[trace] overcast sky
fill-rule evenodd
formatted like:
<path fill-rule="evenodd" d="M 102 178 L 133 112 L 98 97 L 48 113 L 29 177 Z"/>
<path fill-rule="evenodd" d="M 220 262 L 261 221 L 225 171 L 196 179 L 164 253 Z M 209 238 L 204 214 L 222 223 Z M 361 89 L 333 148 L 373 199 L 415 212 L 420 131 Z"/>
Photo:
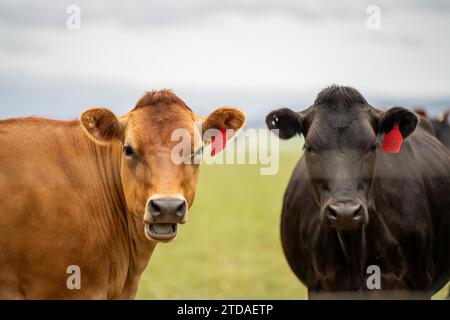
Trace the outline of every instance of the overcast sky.
<path fill-rule="evenodd" d="M 251 122 L 259 123 L 267 111 L 282 105 L 300 109 L 310 104 L 319 90 L 333 83 L 355 86 L 375 105 L 428 105 L 433 111 L 450 106 L 450 1 L 331 1 L 242 0 L 214 1 L 210 0 L 156 1 L 43 0 L 35 1 L 2 0 L 0 4 L 0 117 L 36 115 L 58 118 L 73 118 L 88 106 L 99 105 L 108 106 L 119 114 L 128 111 L 145 90 L 171 88 L 197 112 L 204 114 L 221 105 L 233 104 L 247 111 Z M 67 9 L 72 3 L 81 9 L 81 29 L 69 30 L 66 25 Z M 375 30 L 367 29 L 367 7 L 376 4 L 381 10 L 381 29 Z"/>

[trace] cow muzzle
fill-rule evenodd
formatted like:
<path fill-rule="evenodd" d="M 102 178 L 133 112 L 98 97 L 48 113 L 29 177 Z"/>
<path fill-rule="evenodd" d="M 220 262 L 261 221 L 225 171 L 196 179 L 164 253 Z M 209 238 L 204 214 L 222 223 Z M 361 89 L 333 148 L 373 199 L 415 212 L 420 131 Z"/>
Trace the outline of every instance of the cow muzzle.
<path fill-rule="evenodd" d="M 355 201 L 349 200 L 338 200 L 329 202 L 325 205 L 323 216 L 326 222 L 333 227 L 344 230 L 348 230 L 357 228 L 367 223 L 368 217 L 367 208 L 361 203 Z"/>
<path fill-rule="evenodd" d="M 155 241 L 167 242 L 172 240 L 176 237 L 178 224 L 182 224 L 186 222 L 188 209 L 187 203 L 184 197 L 180 195 L 168 196 L 157 195 L 150 198 L 147 204 L 144 216 L 145 230 L 145 234 L 148 239 Z"/>

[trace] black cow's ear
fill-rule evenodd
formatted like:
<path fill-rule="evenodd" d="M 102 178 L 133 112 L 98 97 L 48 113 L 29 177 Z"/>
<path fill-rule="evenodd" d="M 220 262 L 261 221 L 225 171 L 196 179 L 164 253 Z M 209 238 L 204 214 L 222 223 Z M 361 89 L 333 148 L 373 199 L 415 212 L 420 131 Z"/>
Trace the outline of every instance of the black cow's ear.
<path fill-rule="evenodd" d="M 269 113 L 266 118 L 266 124 L 269 130 L 278 130 L 278 134 L 279 138 L 284 139 L 289 139 L 296 134 L 302 134 L 302 119 L 300 115 L 290 109 L 286 108 L 281 108 L 283 109 L 276 110 Z"/>
<path fill-rule="evenodd" d="M 403 138 L 408 137 L 416 128 L 419 120 L 417 115 L 413 112 L 401 107 L 394 107 L 381 114 L 378 123 L 378 134 L 386 133 L 390 132 L 393 128 L 395 123 L 399 123 L 399 129 L 401 133 Z"/>

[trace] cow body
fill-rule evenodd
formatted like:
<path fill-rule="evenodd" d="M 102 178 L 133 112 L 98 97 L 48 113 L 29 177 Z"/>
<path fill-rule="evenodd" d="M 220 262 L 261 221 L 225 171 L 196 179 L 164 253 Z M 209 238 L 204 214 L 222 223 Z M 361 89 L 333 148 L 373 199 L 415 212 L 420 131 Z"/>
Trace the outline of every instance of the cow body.
<path fill-rule="evenodd" d="M 383 153 L 379 148 L 368 151 L 360 151 L 354 146 L 365 142 L 359 137 L 381 129 L 376 126 L 385 125 L 386 120 L 393 115 L 402 123 L 402 116 L 408 114 L 409 120 L 414 115 L 398 108 L 385 113 L 372 108 L 353 88 L 332 87 L 323 91 L 332 98 L 331 103 L 323 104 L 318 97 L 315 104 L 299 116 L 289 113 L 288 121 L 285 110 L 275 111 L 268 116 L 268 125 L 280 128 L 280 137 L 289 138 L 296 130 L 306 136 L 306 144 L 317 143 L 317 138 L 311 136 L 327 130 L 329 140 L 321 143 L 327 147 L 309 156 L 307 150 L 297 164 L 285 193 L 281 221 L 281 236 L 284 252 L 291 268 L 297 276 L 307 287 L 311 298 L 372 298 L 429 298 L 450 280 L 450 153 L 427 128 L 426 123 L 419 123 L 416 129 L 403 143 L 399 154 Z M 345 227 L 334 222 L 340 217 L 334 213 L 330 214 L 330 205 L 334 201 L 338 203 L 360 200 L 358 207 L 367 211 L 367 217 L 362 224 L 354 211 L 352 223 L 347 221 Z M 374 288 L 367 282 L 372 273 L 370 266 L 380 267 L 381 288 Z M 374 129 L 367 125 L 358 125 L 353 133 L 351 121 L 364 123 L 366 114 L 370 114 Z M 339 120 L 343 113 L 347 113 L 345 122 L 348 134 L 338 126 L 338 130 L 331 129 Z M 330 114 L 333 120 L 328 127 L 323 113 Z M 374 163 L 373 171 L 359 169 L 368 165 Z M 302 128 L 309 116 L 309 131 Z M 326 163 L 317 171 L 314 166 L 319 162 Z M 382 143 L 383 134 L 378 133 L 378 143 Z M 358 98 L 348 103 L 349 96 Z M 332 210 L 343 208 L 331 205 Z M 308 170 L 307 156 L 311 158 Z M 283 121 L 289 127 L 283 129 Z M 358 154 L 352 159 L 351 152 Z M 366 161 L 364 157 L 376 159 Z M 349 141 L 354 137 L 351 148 Z M 300 119 L 300 126 L 294 119 Z M 351 115 L 362 114 L 359 118 Z"/>
<path fill-rule="evenodd" d="M 376 173 L 373 189 L 375 203 L 374 210 L 369 212 L 371 222 L 363 229 L 341 231 L 342 243 L 339 239 L 338 231 L 323 224 L 319 217 L 319 209 L 312 196 L 303 158 L 299 160 L 285 194 L 281 224 L 281 234 L 284 251 L 290 265 L 300 280 L 306 284 L 311 294 L 329 291 L 350 291 L 368 290 L 366 283 L 368 277 L 367 266 L 378 265 L 381 271 L 381 288 L 400 292 L 404 290 L 418 291 L 406 294 L 429 296 L 448 282 L 450 271 L 450 193 L 450 163 L 442 160 L 449 159 L 447 152 L 434 138 L 420 128 L 404 145 L 401 153 L 395 156 L 382 154 L 377 164 Z"/>
<path fill-rule="evenodd" d="M 0 184 L 1 205 L 0 210 L 0 298 L 60 298 L 63 291 L 66 298 L 133 298 L 138 287 L 138 280 L 147 263 L 156 243 L 147 240 L 143 233 L 143 222 L 127 213 L 119 174 L 121 149 L 114 146 L 99 146 L 89 139 L 83 132 L 78 121 L 69 123 L 31 119 L 1 122 L 0 140 L 3 147 L 1 151 Z M 69 290 L 65 284 L 69 275 L 65 272 L 70 265 L 79 265 L 81 272 L 81 290 Z"/>
<path fill-rule="evenodd" d="M 414 111 L 420 115 L 422 120 L 427 124 L 428 130 L 433 132 L 433 133 L 441 143 L 445 146 L 450 149 L 450 124 L 448 123 L 448 119 L 450 114 L 450 110 L 445 111 L 440 113 L 437 118 L 430 118 L 428 114 L 425 109 L 421 108 L 415 108 Z"/>
<path fill-rule="evenodd" d="M 63 122 L 36 118 L 15 119 L 0 121 L 0 241 L 0 299 L 133 299 L 137 293 L 140 278 L 157 243 L 175 239 L 177 224 L 187 222 L 187 208 L 193 204 L 198 172 L 198 163 L 173 163 L 170 152 L 178 142 L 171 139 L 172 130 L 183 129 L 195 139 L 202 139 L 193 122 L 198 118 L 172 91 L 148 92 L 127 115 L 119 118 L 107 109 L 92 109 L 83 113 L 80 121 Z M 212 115 L 212 123 L 206 118 L 199 120 L 209 127 L 216 126 L 238 129 L 243 123 L 243 115 L 239 111 L 229 108 L 216 110 Z M 79 287 L 74 277 L 80 276 Z"/>
<path fill-rule="evenodd" d="M 447 147 L 449 150 L 450 148 L 450 125 L 447 120 L 449 112 L 446 113 L 447 116 L 445 118 L 441 119 L 435 119 L 431 120 L 432 123 L 437 137 L 441 143 Z"/>

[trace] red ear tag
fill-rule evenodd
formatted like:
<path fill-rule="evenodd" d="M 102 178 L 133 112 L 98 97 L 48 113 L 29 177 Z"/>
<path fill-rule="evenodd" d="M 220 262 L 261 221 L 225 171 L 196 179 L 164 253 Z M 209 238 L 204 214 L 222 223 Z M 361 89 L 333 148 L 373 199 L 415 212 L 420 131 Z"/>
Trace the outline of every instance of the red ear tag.
<path fill-rule="evenodd" d="M 399 129 L 399 125 L 397 121 L 396 123 L 395 121 L 393 129 L 385 135 L 382 147 L 382 152 L 389 153 L 399 153 L 402 145 L 403 138 Z"/>
<path fill-rule="evenodd" d="M 211 156 L 213 156 L 217 153 L 221 152 L 224 148 L 225 149 L 227 141 L 226 133 L 226 129 L 225 128 L 219 128 L 221 139 L 218 139 L 218 142 L 215 135 L 214 137 L 213 135 L 211 143 L 212 142 Z"/>

